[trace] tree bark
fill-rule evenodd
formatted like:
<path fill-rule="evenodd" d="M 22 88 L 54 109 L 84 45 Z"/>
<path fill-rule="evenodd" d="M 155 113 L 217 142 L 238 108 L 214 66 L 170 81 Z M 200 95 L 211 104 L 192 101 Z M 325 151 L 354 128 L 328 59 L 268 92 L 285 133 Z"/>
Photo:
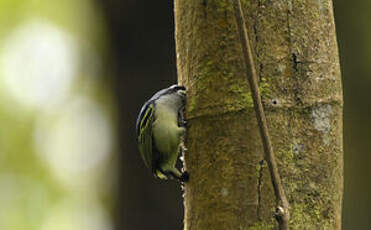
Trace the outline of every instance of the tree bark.
<path fill-rule="evenodd" d="M 341 229 L 341 214 L 343 182 L 342 109 L 342 89 L 332 5 L 332 0 L 255 0 L 251 1 L 243 0 L 242 5 L 252 46 L 254 50 L 255 65 L 259 78 L 259 85 L 280 175 L 289 204 L 291 229 Z M 186 140 L 185 167 L 190 174 L 190 180 L 185 187 L 185 230 L 254 229 L 273 229 L 278 227 L 273 216 L 275 201 L 272 185 L 264 155 L 248 83 L 245 77 L 246 72 L 231 1 L 227 0 L 212 1 L 208 0 L 175 0 L 176 33 L 178 80 L 188 88 L 186 115 L 189 126 Z"/>

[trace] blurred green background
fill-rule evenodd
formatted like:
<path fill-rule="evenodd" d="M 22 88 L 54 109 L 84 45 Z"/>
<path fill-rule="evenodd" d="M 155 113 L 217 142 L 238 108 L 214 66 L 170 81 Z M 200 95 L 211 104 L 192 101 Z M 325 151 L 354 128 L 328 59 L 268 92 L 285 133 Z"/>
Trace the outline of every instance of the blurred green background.
<path fill-rule="evenodd" d="M 142 103 L 156 91 L 176 82 L 176 73 L 174 39 L 173 7 L 171 1 L 67 0 L 54 1 L 40 0 L 0 0 L 0 230 L 114 230 L 150 229 L 173 230 L 182 228 L 183 209 L 180 186 L 173 182 L 167 183 L 154 180 L 140 159 L 135 142 L 135 120 Z M 369 62 L 371 58 L 371 0 L 350 1 L 334 0 L 334 5 L 343 76 L 345 108 L 344 116 L 345 172 L 345 188 L 343 221 L 345 230 L 371 229 L 371 196 L 371 135 L 369 131 L 371 127 L 371 66 Z"/>

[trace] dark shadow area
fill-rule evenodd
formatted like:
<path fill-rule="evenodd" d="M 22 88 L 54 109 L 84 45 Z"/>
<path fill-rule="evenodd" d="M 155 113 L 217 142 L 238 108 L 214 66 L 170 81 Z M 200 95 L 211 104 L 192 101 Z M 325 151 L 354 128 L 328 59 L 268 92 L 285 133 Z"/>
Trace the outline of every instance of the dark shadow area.
<path fill-rule="evenodd" d="M 103 7 L 109 33 L 109 44 L 113 56 L 111 64 L 115 74 L 115 92 L 119 109 L 119 143 L 121 151 L 119 162 L 119 185 L 116 215 L 116 229 L 147 229 L 151 228 L 164 230 L 169 229 L 181 229 L 183 221 L 182 199 L 180 185 L 174 181 L 166 182 L 154 179 L 150 172 L 143 163 L 136 146 L 135 125 L 136 119 L 142 105 L 149 98 L 158 90 L 169 86 L 177 81 L 176 73 L 173 10 L 172 2 L 166 1 L 135 1 L 131 0 L 125 1 L 106 0 L 100 2 Z"/>

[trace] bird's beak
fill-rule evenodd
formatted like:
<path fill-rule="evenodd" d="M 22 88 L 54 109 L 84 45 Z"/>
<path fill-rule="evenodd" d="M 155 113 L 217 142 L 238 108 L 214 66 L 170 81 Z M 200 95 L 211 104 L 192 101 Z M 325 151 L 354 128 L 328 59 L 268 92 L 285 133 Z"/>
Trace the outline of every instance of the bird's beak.
<path fill-rule="evenodd" d="M 186 95 L 186 91 L 184 90 L 178 90 L 178 94 L 185 97 Z"/>
<path fill-rule="evenodd" d="M 187 102 L 186 101 L 186 91 L 184 90 L 178 90 L 178 92 L 177 90 L 178 96 L 179 94 L 182 99 L 183 103 Z"/>

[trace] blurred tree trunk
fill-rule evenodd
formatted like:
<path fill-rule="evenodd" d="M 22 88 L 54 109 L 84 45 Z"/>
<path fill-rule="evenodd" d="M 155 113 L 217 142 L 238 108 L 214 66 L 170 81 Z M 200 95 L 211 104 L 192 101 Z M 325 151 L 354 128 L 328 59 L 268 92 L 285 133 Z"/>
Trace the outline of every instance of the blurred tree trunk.
<path fill-rule="evenodd" d="M 344 102 L 347 106 L 344 109 L 344 140 L 345 182 L 343 213 L 343 229 L 369 229 L 371 225 L 370 213 L 371 199 L 371 184 L 369 179 L 365 181 L 371 174 L 371 169 L 370 165 L 371 159 L 371 144 L 370 140 L 371 114 L 371 93 L 370 89 L 371 79 L 371 67 L 370 63 L 371 55 L 371 35 L 369 27 L 369 23 L 371 19 L 370 8 L 371 10 L 371 1 L 358 1 L 354 2 L 346 0 L 339 0 L 334 1 L 335 15 L 335 20 L 337 24 L 337 34 L 340 47 L 340 52 L 344 90 Z"/>
<path fill-rule="evenodd" d="M 272 140 L 282 181 L 290 206 L 290 229 L 341 229 L 341 214 L 343 182 L 342 109 L 342 90 L 332 5 L 332 1 L 255 0 L 242 2 L 252 46 L 255 53 L 256 68 L 259 75 L 260 87 Z M 215 1 L 205 0 L 175 0 L 176 38 L 179 81 L 188 88 L 186 116 L 189 122 L 189 129 L 186 141 L 185 166 L 190 174 L 190 180 L 185 187 L 185 230 L 254 229 L 272 229 L 277 225 L 273 215 L 275 199 L 268 170 L 265 162 L 262 145 L 242 58 L 241 47 L 230 1 L 226 0 Z"/>

